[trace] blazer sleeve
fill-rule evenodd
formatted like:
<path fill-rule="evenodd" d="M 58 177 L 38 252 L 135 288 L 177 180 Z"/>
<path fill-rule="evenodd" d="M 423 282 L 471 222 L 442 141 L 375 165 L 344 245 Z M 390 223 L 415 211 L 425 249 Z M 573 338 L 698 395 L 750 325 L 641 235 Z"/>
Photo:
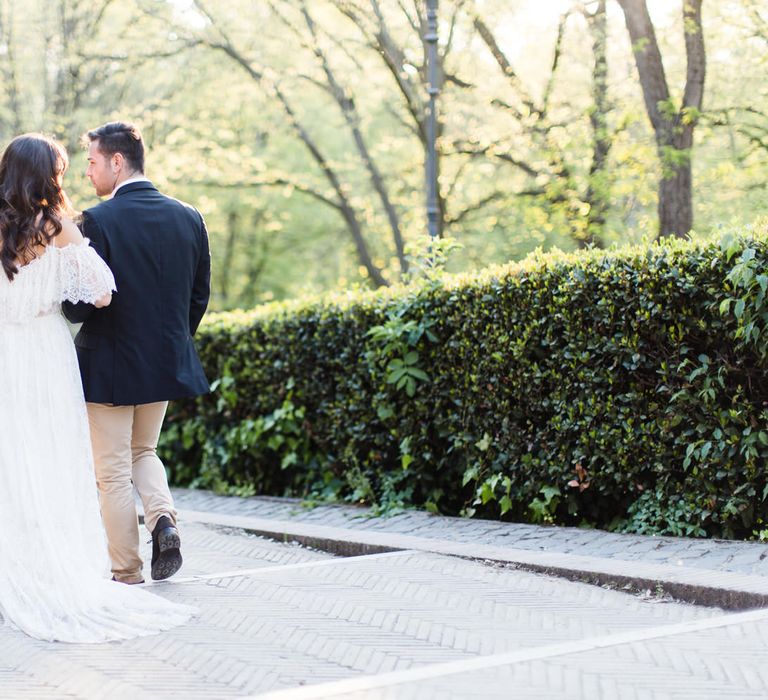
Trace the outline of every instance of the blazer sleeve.
<path fill-rule="evenodd" d="M 208 232 L 203 217 L 199 213 L 201 229 L 201 246 L 198 258 L 192 290 L 189 311 L 189 323 L 191 336 L 195 334 L 209 303 L 210 291 L 211 263 Z"/>
<path fill-rule="evenodd" d="M 108 265 L 107 244 L 103 232 L 95 219 L 89 212 L 85 211 L 80 228 L 84 237 L 89 239 L 91 246 Z M 72 323 L 81 323 L 87 320 L 97 308 L 93 305 L 85 302 L 79 302 L 75 303 L 65 300 L 62 304 L 62 310 L 66 318 Z"/>

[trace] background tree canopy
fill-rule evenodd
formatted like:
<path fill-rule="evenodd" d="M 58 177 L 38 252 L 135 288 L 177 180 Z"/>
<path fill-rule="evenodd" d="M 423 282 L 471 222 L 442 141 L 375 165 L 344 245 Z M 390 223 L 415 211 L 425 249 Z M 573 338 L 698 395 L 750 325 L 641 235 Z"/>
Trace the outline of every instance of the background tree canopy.
<path fill-rule="evenodd" d="M 149 147 L 148 174 L 165 192 L 196 204 L 207 217 L 214 260 L 214 308 L 248 307 L 266 300 L 358 284 L 381 285 L 399 281 L 409 268 L 408 251 L 426 238 L 424 179 L 426 77 L 424 0 L 4 0 L 0 0 L 0 132 L 3 142 L 24 131 L 42 130 L 63 139 L 73 156 L 67 187 L 78 208 L 95 204 L 78 144 L 80 133 L 110 119 L 133 119 L 142 126 Z M 572 0 L 440 0 L 440 195 L 442 232 L 464 244 L 450 264 L 458 270 L 519 258 L 537 248 L 624 245 L 658 234 L 685 233 L 659 220 L 659 210 L 681 211 L 677 198 L 665 210 L 657 198 L 677 180 L 691 182 L 694 235 L 707 235 L 721 227 L 748 223 L 768 213 L 768 13 L 760 1 Z"/>

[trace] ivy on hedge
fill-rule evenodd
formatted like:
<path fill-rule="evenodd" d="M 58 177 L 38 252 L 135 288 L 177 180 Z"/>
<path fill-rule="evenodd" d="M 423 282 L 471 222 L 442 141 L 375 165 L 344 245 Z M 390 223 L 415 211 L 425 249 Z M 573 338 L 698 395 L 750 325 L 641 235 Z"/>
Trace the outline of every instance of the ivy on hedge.
<path fill-rule="evenodd" d="M 535 254 L 523 261 L 472 275 L 433 277 L 418 286 L 273 304 L 252 311 L 212 315 L 198 334 L 198 348 L 214 389 L 207 397 L 172 405 L 160 447 L 174 482 L 243 494 L 257 493 L 369 502 L 384 508 L 415 505 L 446 513 L 564 524 L 587 524 L 616 530 L 698 536 L 755 537 L 768 519 L 768 397 L 766 329 L 768 318 L 765 232 L 752 232 L 711 243 L 667 242 L 624 251 Z"/>

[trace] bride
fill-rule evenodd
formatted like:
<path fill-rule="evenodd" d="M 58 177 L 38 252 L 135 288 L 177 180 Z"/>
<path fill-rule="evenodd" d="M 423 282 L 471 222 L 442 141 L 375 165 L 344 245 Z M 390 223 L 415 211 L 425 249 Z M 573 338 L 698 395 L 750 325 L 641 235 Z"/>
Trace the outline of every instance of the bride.
<path fill-rule="evenodd" d="M 0 159 L 0 431 L 0 615 L 6 624 L 41 640 L 92 643 L 153 634 L 187 621 L 194 611 L 134 587 L 108 580 L 109 562 L 99 511 L 85 404 L 74 346 L 60 307 L 62 301 L 83 301 L 101 307 L 109 305 L 116 286 L 111 272 L 66 214 L 72 213 L 61 183 L 69 162 L 63 146 L 40 134 L 26 134 L 13 139 Z"/>

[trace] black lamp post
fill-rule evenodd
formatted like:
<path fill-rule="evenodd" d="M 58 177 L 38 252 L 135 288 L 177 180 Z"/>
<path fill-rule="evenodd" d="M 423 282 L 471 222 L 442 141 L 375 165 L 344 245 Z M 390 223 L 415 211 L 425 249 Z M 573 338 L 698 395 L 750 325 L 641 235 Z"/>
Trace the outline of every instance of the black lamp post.
<path fill-rule="evenodd" d="M 439 235 L 438 218 L 439 214 L 438 197 L 436 137 L 437 133 L 437 96 L 439 92 L 438 61 L 437 50 L 438 34 L 437 30 L 438 0 L 427 0 L 427 29 L 424 38 L 428 45 L 427 62 L 428 87 L 427 144 L 426 172 L 428 229 L 431 239 L 435 239 Z"/>

